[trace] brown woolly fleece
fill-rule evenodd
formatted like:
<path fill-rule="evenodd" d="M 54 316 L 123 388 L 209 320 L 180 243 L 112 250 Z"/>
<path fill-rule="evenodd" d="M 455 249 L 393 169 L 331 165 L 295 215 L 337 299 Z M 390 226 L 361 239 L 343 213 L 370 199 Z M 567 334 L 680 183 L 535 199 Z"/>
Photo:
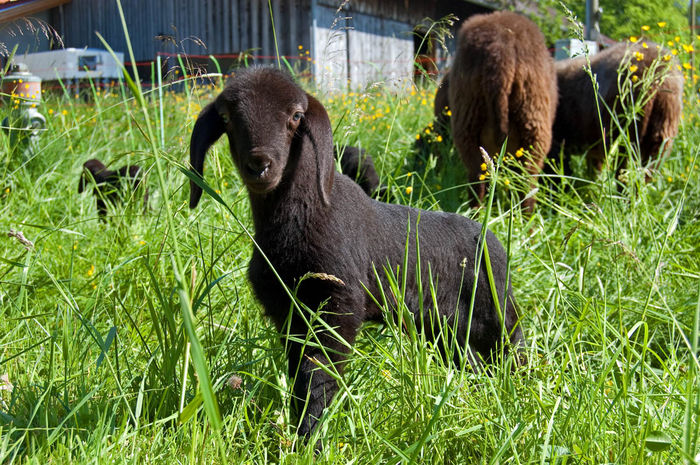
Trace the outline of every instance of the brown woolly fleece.
<path fill-rule="evenodd" d="M 621 117 L 624 110 L 620 102 L 618 82 L 618 72 L 628 73 L 632 65 L 638 67 L 634 73 L 640 82 L 645 70 L 654 66 L 653 62 L 666 53 L 657 44 L 647 41 L 645 49 L 641 41 L 634 44 L 627 42 L 620 43 L 590 57 L 591 70 L 599 85 L 600 107 L 603 130 L 602 134 L 591 78 L 586 71 L 586 57 L 581 57 L 556 63 L 556 68 L 559 92 L 559 102 L 553 129 L 553 142 L 550 157 L 557 157 L 564 148 L 564 172 L 569 175 L 568 156 L 573 149 L 589 150 L 587 156 L 590 165 L 600 171 L 605 155 L 601 134 L 608 136 L 608 148 L 612 137 L 619 135 L 619 130 L 611 124 L 611 115 L 609 110 Z M 677 67 L 678 62 L 675 58 L 666 60 L 662 58 L 657 61 L 656 83 L 649 88 L 650 94 L 635 124 L 630 126 L 629 132 L 633 142 L 638 143 L 642 163 L 662 157 L 670 151 L 673 139 L 677 133 L 682 110 L 683 76 Z M 641 85 L 636 85 L 633 94 L 635 101 L 644 98 Z"/>
<path fill-rule="evenodd" d="M 477 198 L 474 203 L 478 204 L 486 191 L 487 181 L 479 182 L 482 161 L 479 146 L 483 147 L 491 154 L 498 153 L 506 137 L 508 141 L 507 150 L 512 154 L 520 147 L 529 149 L 531 156 L 525 163 L 525 168 L 532 176 L 531 185 L 533 189 L 551 144 L 551 133 L 557 100 L 556 78 L 553 61 L 546 47 L 544 36 L 535 24 L 523 16 L 506 10 L 488 14 L 471 16 L 460 28 L 456 54 L 449 78 L 449 106 L 452 113 L 452 134 L 454 142 L 469 173 L 469 180 L 475 187 Z M 529 210 L 534 207 L 534 198 L 530 197 L 523 205 Z"/>

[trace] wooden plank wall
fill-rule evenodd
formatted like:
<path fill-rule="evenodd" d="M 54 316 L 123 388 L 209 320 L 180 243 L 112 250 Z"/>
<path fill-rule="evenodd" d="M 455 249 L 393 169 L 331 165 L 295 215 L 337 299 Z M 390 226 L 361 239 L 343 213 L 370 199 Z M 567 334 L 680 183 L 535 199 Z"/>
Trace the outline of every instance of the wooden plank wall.
<path fill-rule="evenodd" d="M 455 36 L 460 22 L 473 14 L 488 12 L 489 8 L 465 1 L 445 0 L 351 0 L 343 4 L 342 10 L 337 12 L 340 0 L 312 0 L 312 14 L 314 18 L 315 62 L 314 69 L 317 84 L 332 91 L 348 85 L 356 89 L 365 87 L 376 82 L 381 82 L 392 87 L 405 87 L 412 84 L 414 73 L 413 61 L 417 51 L 413 31 L 428 18 L 437 20 L 451 13 L 459 18 L 451 30 Z M 448 53 L 440 48 L 435 53 L 438 67 L 444 69 L 448 64 Z M 447 50 L 454 50 L 454 40 L 447 40 Z"/>

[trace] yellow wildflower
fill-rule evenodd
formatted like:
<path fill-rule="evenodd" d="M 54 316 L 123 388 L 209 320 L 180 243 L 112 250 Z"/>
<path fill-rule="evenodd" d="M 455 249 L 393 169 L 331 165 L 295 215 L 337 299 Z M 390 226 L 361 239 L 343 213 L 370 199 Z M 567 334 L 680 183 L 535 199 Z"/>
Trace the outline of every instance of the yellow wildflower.
<path fill-rule="evenodd" d="M 68 114 L 68 111 L 64 109 L 65 110 L 62 110 L 61 114 L 65 116 L 66 115 Z"/>
<path fill-rule="evenodd" d="M 524 154 L 524 149 L 522 148 L 520 148 L 516 151 L 515 156 L 518 158 L 522 157 Z"/>
<path fill-rule="evenodd" d="M 406 194 L 411 194 L 413 190 L 413 187 L 409 186 L 405 189 Z"/>
<path fill-rule="evenodd" d="M 641 28 L 643 31 L 648 31 L 650 30 L 650 26 L 646 25 L 641 26 Z"/>
<path fill-rule="evenodd" d="M 298 50 L 302 50 L 303 49 L 303 45 L 298 45 Z"/>
<path fill-rule="evenodd" d="M 485 174 L 481 174 L 479 177 L 480 182 L 481 181 L 484 181 L 486 177 Z"/>
<path fill-rule="evenodd" d="M 648 44 L 645 42 L 643 42 L 642 45 L 643 48 L 648 49 Z"/>
<path fill-rule="evenodd" d="M 481 171 L 485 171 L 487 170 L 487 166 L 486 163 L 483 163 L 480 165 Z"/>
<path fill-rule="evenodd" d="M 630 36 L 629 40 L 631 41 L 629 42 L 635 43 L 639 40 L 637 36 Z"/>
<path fill-rule="evenodd" d="M 674 39 L 675 42 L 680 42 L 681 39 L 680 36 L 675 36 Z"/>
<path fill-rule="evenodd" d="M 94 272 L 95 268 L 94 263 L 87 272 L 87 276 L 92 276 Z"/>
<path fill-rule="evenodd" d="M 644 54 L 638 51 L 634 53 L 634 56 L 637 61 L 642 61 L 644 58 Z"/>
<path fill-rule="evenodd" d="M 54 111 L 53 109 L 49 109 L 48 112 L 49 115 L 53 115 Z"/>
<path fill-rule="evenodd" d="M 671 50 L 671 54 L 675 56 L 676 54 L 677 56 L 678 52 L 676 49 L 672 49 L 674 50 Z"/>
<path fill-rule="evenodd" d="M 668 24 L 664 21 L 662 21 L 657 23 L 658 27 L 661 28 L 665 27 Z"/>
<path fill-rule="evenodd" d="M 452 114 L 451 110 L 447 110 L 446 114 L 449 118 L 450 116 L 451 118 Z"/>
<path fill-rule="evenodd" d="M 684 44 L 682 46 L 685 52 L 688 53 L 694 52 L 694 48 L 692 44 L 688 45 Z"/>
<path fill-rule="evenodd" d="M 631 78 L 632 82 L 636 82 L 638 81 L 638 77 L 637 75 L 633 75 Z"/>
<path fill-rule="evenodd" d="M 416 140 L 420 140 L 421 136 L 420 134 L 416 134 Z"/>
<path fill-rule="evenodd" d="M 504 179 L 504 184 L 505 186 L 509 186 L 510 182 L 508 179 Z"/>
<path fill-rule="evenodd" d="M 440 135 L 439 134 L 436 138 L 437 143 L 438 142 L 442 142 L 443 140 L 442 136 Z"/>
<path fill-rule="evenodd" d="M 629 71 L 632 73 L 634 73 L 638 70 L 638 66 L 636 65 L 632 65 L 629 67 Z"/>
<path fill-rule="evenodd" d="M 688 70 L 692 69 L 692 67 L 689 62 L 688 64 L 687 62 L 685 63 L 683 63 L 683 68 L 687 69 Z"/>

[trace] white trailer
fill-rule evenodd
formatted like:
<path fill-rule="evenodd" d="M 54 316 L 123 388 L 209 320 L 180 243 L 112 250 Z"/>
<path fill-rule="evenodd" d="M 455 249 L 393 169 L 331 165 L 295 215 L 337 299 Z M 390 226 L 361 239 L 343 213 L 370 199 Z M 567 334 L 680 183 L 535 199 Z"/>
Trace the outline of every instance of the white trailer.
<path fill-rule="evenodd" d="M 124 54 L 120 52 L 115 53 L 116 59 L 106 50 L 87 48 L 80 49 L 76 48 L 63 49 L 15 56 L 14 63 L 25 63 L 32 74 L 41 78 L 43 82 L 54 83 L 60 81 L 68 88 L 75 90 L 89 86 L 90 79 L 98 88 L 108 86 L 123 78 L 123 68 Z"/>

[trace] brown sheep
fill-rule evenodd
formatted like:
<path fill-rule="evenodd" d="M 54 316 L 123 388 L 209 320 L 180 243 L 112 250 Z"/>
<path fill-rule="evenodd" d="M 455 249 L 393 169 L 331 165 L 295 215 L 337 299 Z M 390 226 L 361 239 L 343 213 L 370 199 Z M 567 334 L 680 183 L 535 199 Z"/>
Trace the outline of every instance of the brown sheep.
<path fill-rule="evenodd" d="M 564 174 L 570 174 L 569 155 L 573 149 L 588 150 L 587 157 L 590 167 L 600 171 L 605 155 L 601 132 L 601 119 L 603 134 L 608 137 L 619 134 L 619 130 L 611 124 L 611 111 L 620 117 L 624 111 L 619 101 L 618 72 L 629 73 L 631 65 L 637 68 L 630 75 L 630 79 L 640 80 L 646 70 L 658 59 L 657 77 L 662 77 L 665 70 L 669 70 L 661 82 L 651 86 L 652 95 L 644 106 L 635 126 L 630 127 L 631 140 L 638 143 L 642 164 L 668 153 L 672 145 L 672 139 L 676 136 L 682 109 L 683 77 L 677 66 L 677 60 L 669 55 L 658 60 L 661 53 L 658 45 L 648 41 L 645 48 L 641 42 L 636 43 L 622 42 L 590 57 L 591 71 L 598 81 L 600 100 L 600 121 L 593 91 L 592 79 L 584 69 L 587 65 L 585 56 L 556 63 L 560 105 L 557 109 L 553 130 L 553 143 L 549 158 L 559 158 L 560 150 L 564 149 Z M 636 102 L 640 97 L 641 86 L 637 85 L 633 94 Z M 624 160 L 617 166 L 618 172 L 624 165 Z"/>
<path fill-rule="evenodd" d="M 499 152 L 506 137 L 508 138 L 507 151 L 514 154 L 521 147 L 529 150 L 531 155 L 525 162 L 525 169 L 531 176 L 531 187 L 535 188 L 536 180 L 551 146 L 551 131 L 557 103 L 556 77 L 553 60 L 548 52 L 543 34 L 533 22 L 521 15 L 506 10 L 489 14 L 472 16 L 460 27 L 456 54 L 449 76 L 449 108 L 452 112 L 451 125 L 454 143 L 467 169 L 470 183 L 474 186 L 476 195 L 474 205 L 478 205 L 486 192 L 487 181 L 480 181 L 482 158 L 479 147 L 484 147 L 490 155 Z M 524 207 L 530 212 L 534 206 L 534 197 L 524 200 Z"/>

